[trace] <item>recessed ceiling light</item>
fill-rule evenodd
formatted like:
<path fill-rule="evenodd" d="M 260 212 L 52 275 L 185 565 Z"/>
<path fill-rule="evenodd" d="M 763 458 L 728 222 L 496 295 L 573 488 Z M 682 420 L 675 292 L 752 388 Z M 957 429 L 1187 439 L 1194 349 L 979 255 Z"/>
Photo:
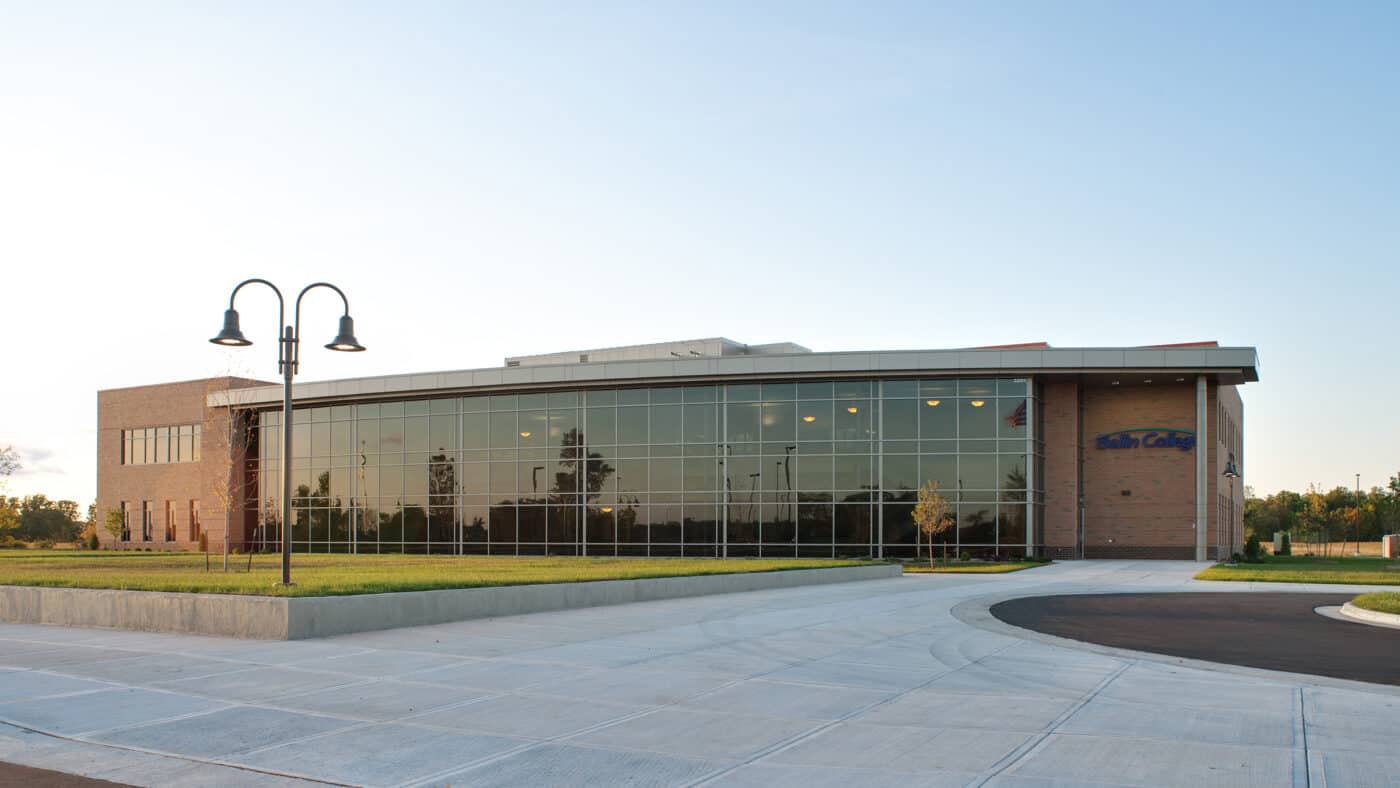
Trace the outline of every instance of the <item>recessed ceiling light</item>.
<path fill-rule="evenodd" d="M 927 400 L 926 404 L 931 407 L 936 407 L 941 404 L 941 400 L 935 399 Z"/>
<path fill-rule="evenodd" d="M 1120 385 L 1120 381 L 1114 380 L 1113 382 L 1112 380 L 1112 385 L 1116 386 Z"/>
<path fill-rule="evenodd" d="M 846 409 L 848 413 L 854 414 L 858 412 L 858 408 L 855 406 L 850 406 Z"/>
<path fill-rule="evenodd" d="M 802 416 L 802 419 L 804 422 L 811 423 L 816 420 L 816 416 L 812 415 Z"/>
<path fill-rule="evenodd" d="M 528 431 L 523 431 L 519 433 L 521 438 L 528 438 L 530 437 L 532 433 Z"/>
<path fill-rule="evenodd" d="M 1154 381 L 1151 379 L 1145 379 L 1143 383 L 1150 384 Z"/>
<path fill-rule="evenodd" d="M 985 401 L 981 400 L 971 400 L 970 403 L 972 407 L 979 408 L 985 406 Z"/>

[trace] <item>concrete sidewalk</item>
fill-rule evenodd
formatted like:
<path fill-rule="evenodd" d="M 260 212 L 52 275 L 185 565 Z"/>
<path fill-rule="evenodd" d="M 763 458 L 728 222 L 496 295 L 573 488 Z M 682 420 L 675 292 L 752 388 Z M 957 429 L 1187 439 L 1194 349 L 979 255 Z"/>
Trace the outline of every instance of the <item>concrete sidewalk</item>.
<path fill-rule="evenodd" d="M 253 642 L 205 637 L 12 625 L 0 628 L 0 759 L 136 785 L 296 784 L 299 778 L 360 785 L 802 785 L 1170 785 L 1391 784 L 1400 767 L 1389 733 L 1400 726 L 1400 694 L 1394 689 L 1195 664 L 1046 641 L 1010 628 L 978 625 L 965 611 L 1008 596 L 1081 592 L 1289 590 L 1287 586 L 1193 582 L 1194 563 L 1085 561 L 996 576 L 921 576 L 547 613 L 291 642 Z"/>

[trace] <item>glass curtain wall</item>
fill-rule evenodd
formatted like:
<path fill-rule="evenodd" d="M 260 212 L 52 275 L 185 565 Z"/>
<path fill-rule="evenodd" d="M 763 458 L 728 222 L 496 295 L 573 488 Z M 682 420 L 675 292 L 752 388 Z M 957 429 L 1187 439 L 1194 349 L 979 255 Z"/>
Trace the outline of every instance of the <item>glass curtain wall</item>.
<path fill-rule="evenodd" d="M 944 535 L 949 553 L 1020 555 L 1026 547 L 1029 508 L 1039 499 L 1027 486 L 1027 457 L 1040 454 L 1028 434 L 1033 399 L 1024 379 L 937 379 L 759 383 L 507 394 L 297 409 L 293 430 L 293 541 L 295 551 L 530 555 L 840 557 L 927 555 L 929 547 L 911 517 L 921 482 L 935 479 L 952 506 L 957 525 Z M 280 412 L 260 413 L 257 512 L 254 544 L 273 549 L 280 543 Z"/>

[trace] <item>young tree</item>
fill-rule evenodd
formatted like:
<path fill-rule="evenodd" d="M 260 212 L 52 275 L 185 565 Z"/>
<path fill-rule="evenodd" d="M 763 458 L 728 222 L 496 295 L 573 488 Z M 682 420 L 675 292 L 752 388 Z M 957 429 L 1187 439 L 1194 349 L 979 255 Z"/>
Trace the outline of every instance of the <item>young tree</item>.
<path fill-rule="evenodd" d="M 237 407 L 240 403 L 239 390 L 250 380 L 240 377 L 227 376 L 210 381 L 207 394 L 219 393 L 225 395 L 225 404 L 213 409 L 217 414 L 203 434 L 202 463 L 216 470 L 210 488 L 216 503 L 223 511 L 224 524 L 223 537 L 223 571 L 229 570 L 230 538 L 234 511 L 242 509 L 248 486 L 247 456 L 254 442 L 254 432 L 245 413 Z M 207 537 L 201 540 L 207 551 Z"/>
<path fill-rule="evenodd" d="M 950 512 L 951 507 L 947 500 L 939 491 L 939 485 L 935 479 L 924 483 L 918 490 L 918 500 L 913 512 L 913 517 L 920 529 L 928 538 L 929 549 L 930 569 L 934 566 L 933 551 L 933 539 L 946 531 L 955 523 Z M 947 562 L 947 544 L 945 539 L 943 546 L 943 560 Z"/>
<path fill-rule="evenodd" d="M 126 523 L 122 511 L 118 509 L 107 509 L 104 516 L 103 528 L 111 535 L 113 539 L 114 547 L 121 542 L 126 530 Z"/>

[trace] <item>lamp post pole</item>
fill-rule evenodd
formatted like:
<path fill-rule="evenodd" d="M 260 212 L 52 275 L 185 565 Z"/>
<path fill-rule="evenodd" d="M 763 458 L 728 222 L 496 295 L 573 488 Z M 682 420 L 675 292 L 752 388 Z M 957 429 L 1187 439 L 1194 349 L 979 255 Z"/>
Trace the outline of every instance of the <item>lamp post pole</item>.
<path fill-rule="evenodd" d="M 280 459 L 283 473 L 281 519 L 282 540 L 281 575 L 281 587 L 292 586 L 290 572 L 292 500 L 292 386 L 299 362 L 299 313 L 302 299 L 308 291 L 318 287 L 324 287 L 335 291 L 341 297 L 344 307 L 337 336 L 324 347 L 333 351 L 357 352 L 366 350 L 354 337 L 353 321 L 349 314 L 348 300 L 339 288 L 330 283 L 316 282 L 302 289 L 295 301 L 292 324 L 285 322 L 285 303 L 281 291 L 266 279 L 252 278 L 239 283 L 232 291 L 228 308 L 225 313 L 223 330 L 209 342 L 216 344 L 235 347 L 248 346 L 253 343 L 244 337 L 239 326 L 239 316 L 234 307 L 234 301 L 240 289 L 249 284 L 256 283 L 265 285 L 273 290 L 279 300 L 279 370 L 283 376 L 283 445 Z"/>

